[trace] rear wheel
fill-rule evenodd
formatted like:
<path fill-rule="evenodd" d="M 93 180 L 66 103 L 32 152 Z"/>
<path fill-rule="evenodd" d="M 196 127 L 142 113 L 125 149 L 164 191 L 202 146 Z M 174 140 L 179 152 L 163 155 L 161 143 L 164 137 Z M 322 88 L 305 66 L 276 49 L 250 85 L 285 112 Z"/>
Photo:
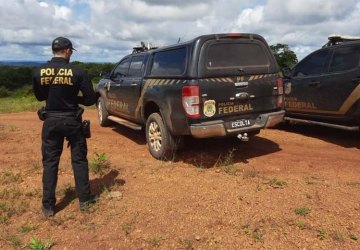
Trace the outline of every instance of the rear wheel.
<path fill-rule="evenodd" d="M 177 149 L 182 145 L 183 141 L 183 137 L 176 137 L 171 134 L 168 129 L 164 123 L 162 118 L 159 113 L 152 113 L 148 118 L 146 124 L 146 137 L 148 148 L 152 156 L 157 159 L 166 160 L 170 160 L 174 159 Z"/>
<path fill-rule="evenodd" d="M 99 97 L 97 102 L 98 116 L 99 122 L 102 127 L 110 125 L 110 120 L 108 118 L 109 115 L 105 106 L 105 105 L 104 101 L 102 97 Z"/>

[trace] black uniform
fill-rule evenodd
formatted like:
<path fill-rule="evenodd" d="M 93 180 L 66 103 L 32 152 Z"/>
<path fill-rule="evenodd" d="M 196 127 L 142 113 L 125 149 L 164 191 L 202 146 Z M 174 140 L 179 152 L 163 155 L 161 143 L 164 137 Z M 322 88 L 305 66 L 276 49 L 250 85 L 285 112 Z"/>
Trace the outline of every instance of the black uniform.
<path fill-rule="evenodd" d="M 75 179 L 76 191 L 79 198 L 80 202 L 87 202 L 90 198 L 89 173 L 88 168 L 86 139 L 82 132 L 82 118 L 78 114 L 79 104 L 89 106 L 95 103 L 95 95 L 91 81 L 88 75 L 83 70 L 76 66 L 69 63 L 65 58 L 56 57 L 33 72 L 33 87 L 36 98 L 40 101 L 46 100 L 46 118 L 43 124 L 42 135 L 43 179 L 43 198 L 42 202 L 44 208 L 53 210 L 56 202 L 55 193 L 57 182 L 58 167 L 61 154 L 63 149 L 64 137 L 69 141 L 71 148 L 71 159 Z M 82 96 L 78 96 L 79 92 L 82 92 Z"/>

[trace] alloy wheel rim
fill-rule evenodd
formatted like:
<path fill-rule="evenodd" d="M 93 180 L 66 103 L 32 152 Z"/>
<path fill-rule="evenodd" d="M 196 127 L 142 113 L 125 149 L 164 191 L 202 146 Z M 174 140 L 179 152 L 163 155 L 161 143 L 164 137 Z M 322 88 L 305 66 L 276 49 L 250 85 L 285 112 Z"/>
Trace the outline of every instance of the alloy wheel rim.
<path fill-rule="evenodd" d="M 154 151 L 158 152 L 160 151 L 162 146 L 162 142 L 161 131 L 159 125 L 155 122 L 151 122 L 149 126 L 148 137 L 149 135 L 149 142 L 151 147 Z"/>

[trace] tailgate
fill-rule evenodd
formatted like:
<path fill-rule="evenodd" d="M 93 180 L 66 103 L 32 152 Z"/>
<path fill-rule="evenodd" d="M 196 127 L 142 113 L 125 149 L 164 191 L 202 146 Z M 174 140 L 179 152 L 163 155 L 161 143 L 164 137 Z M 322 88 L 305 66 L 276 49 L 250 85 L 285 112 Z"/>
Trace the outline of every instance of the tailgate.
<path fill-rule="evenodd" d="M 202 117 L 204 119 L 208 118 L 217 119 L 232 116 L 245 116 L 250 117 L 252 113 L 255 116 L 260 113 L 270 112 L 278 109 L 278 86 L 277 84 L 278 74 L 262 74 L 260 75 L 256 75 L 237 77 L 227 77 L 203 79 L 200 82 L 201 104 L 200 102 Z"/>

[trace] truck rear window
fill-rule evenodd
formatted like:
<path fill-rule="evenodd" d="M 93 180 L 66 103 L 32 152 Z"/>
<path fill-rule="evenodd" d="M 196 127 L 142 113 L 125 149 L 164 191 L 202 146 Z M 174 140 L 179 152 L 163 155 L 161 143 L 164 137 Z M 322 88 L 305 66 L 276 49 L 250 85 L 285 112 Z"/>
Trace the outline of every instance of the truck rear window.
<path fill-rule="evenodd" d="M 208 69 L 231 68 L 247 67 L 256 66 L 261 66 L 268 65 L 269 61 L 265 52 L 263 48 L 260 44 L 256 43 L 214 43 L 208 46 L 206 58 L 206 66 Z"/>
<path fill-rule="evenodd" d="M 151 68 L 151 75 L 162 76 L 178 75 L 182 75 L 185 71 L 186 61 L 186 47 L 181 47 L 183 48 L 179 48 L 171 50 L 158 52 L 154 54 L 154 57 Z"/>

